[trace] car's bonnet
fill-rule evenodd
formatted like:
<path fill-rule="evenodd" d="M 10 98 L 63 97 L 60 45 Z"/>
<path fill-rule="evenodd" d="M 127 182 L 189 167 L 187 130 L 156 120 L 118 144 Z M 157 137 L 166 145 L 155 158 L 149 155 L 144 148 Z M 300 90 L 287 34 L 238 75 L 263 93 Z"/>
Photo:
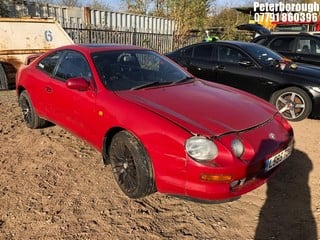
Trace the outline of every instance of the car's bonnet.
<path fill-rule="evenodd" d="M 217 136 L 228 132 L 237 131 L 241 131 L 258 125 L 270 119 L 276 111 L 271 105 L 257 101 L 255 97 L 250 97 L 235 90 L 234 91 L 229 88 L 225 88 L 220 85 L 213 87 L 200 81 L 196 81 L 192 83 L 176 85 L 166 87 L 150 88 L 132 91 L 121 91 L 116 93 L 121 97 L 140 105 L 154 112 L 155 112 L 193 133 L 209 136 Z"/>
<path fill-rule="evenodd" d="M 300 63 L 294 63 L 290 65 L 289 65 L 284 72 L 290 75 L 294 74 L 295 75 L 302 78 L 304 80 L 306 80 L 307 77 L 310 81 L 311 78 L 313 82 L 320 83 L 320 77 L 319 79 L 320 71 L 320 67 L 312 65 Z"/>

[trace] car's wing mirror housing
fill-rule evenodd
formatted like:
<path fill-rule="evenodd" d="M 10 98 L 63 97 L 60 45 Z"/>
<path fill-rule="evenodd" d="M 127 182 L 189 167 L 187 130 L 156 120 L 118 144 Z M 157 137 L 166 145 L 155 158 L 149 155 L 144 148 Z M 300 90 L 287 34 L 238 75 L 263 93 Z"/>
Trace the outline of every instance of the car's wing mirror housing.
<path fill-rule="evenodd" d="M 76 78 L 71 78 L 66 81 L 66 85 L 68 88 L 80 91 L 85 91 L 89 89 L 90 88 L 90 84 L 85 78 L 81 77 L 74 77 Z"/>

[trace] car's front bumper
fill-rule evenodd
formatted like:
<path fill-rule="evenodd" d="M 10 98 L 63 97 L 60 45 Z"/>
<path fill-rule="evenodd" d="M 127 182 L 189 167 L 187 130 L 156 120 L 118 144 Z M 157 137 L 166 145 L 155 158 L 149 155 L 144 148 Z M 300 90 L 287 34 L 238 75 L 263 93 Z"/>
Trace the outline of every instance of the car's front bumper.
<path fill-rule="evenodd" d="M 242 169 L 239 169 L 239 166 L 235 167 L 225 168 L 220 170 L 216 168 L 212 173 L 214 175 L 225 174 L 229 174 L 235 177 L 230 181 L 223 182 L 219 182 L 201 181 L 200 177 L 205 171 L 207 175 L 210 172 L 195 166 L 189 166 L 188 172 L 191 173 L 189 180 L 186 185 L 186 192 L 188 197 L 205 200 L 224 200 L 224 201 L 228 199 L 232 200 L 240 196 L 257 188 L 267 182 L 268 180 L 279 167 L 281 165 L 280 163 L 269 171 L 266 171 L 266 158 L 264 160 L 252 165 L 243 165 Z M 284 160 L 290 155 L 293 148 L 292 140 L 289 145 L 284 149 L 280 152 L 286 151 L 289 148 L 288 154 Z M 279 155 L 275 154 L 271 156 Z"/>
<path fill-rule="evenodd" d="M 309 91 L 312 96 L 312 100 L 313 104 L 312 109 L 310 116 L 310 117 L 315 118 L 320 118 L 320 92 L 316 91 L 311 88 L 310 87 Z"/>
<path fill-rule="evenodd" d="M 241 139 L 251 145 L 251 149 L 247 144 L 247 149 L 252 153 L 251 157 L 247 159 L 238 159 L 234 155 L 232 161 L 224 152 L 224 161 L 217 162 L 217 166 L 212 166 L 198 163 L 191 159 L 188 160 L 187 169 L 186 195 L 194 198 L 208 200 L 219 200 L 232 199 L 251 191 L 257 188 L 266 182 L 273 173 L 278 169 L 282 162 L 290 156 L 293 149 L 293 140 L 294 142 L 293 132 L 285 130 L 274 120 L 251 130 L 242 132 L 237 134 Z M 221 181 L 218 175 L 231 176 L 232 179 L 228 181 Z M 230 145 L 228 142 L 228 136 L 223 136 L 220 141 L 226 146 Z M 203 174 L 207 174 L 205 179 L 213 179 L 213 181 L 206 181 L 202 179 Z M 231 135 L 229 139 L 234 138 Z M 215 181 L 217 178 L 219 181 Z"/>

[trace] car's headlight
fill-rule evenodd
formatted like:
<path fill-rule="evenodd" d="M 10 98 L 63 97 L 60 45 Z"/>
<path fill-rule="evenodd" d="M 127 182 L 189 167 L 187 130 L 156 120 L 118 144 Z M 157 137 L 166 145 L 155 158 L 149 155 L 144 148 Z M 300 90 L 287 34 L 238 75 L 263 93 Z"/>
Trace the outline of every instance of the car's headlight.
<path fill-rule="evenodd" d="M 244 146 L 242 142 L 238 139 L 234 139 L 231 143 L 231 147 L 233 152 L 235 156 L 239 158 L 240 157 L 241 157 L 244 152 Z"/>
<path fill-rule="evenodd" d="M 313 90 L 319 93 L 320 93 L 320 87 L 312 87 Z"/>
<path fill-rule="evenodd" d="M 218 154 L 218 149 L 214 142 L 204 137 L 200 136 L 194 136 L 186 140 L 185 149 L 189 156 L 198 161 L 206 161 L 214 159 Z"/>

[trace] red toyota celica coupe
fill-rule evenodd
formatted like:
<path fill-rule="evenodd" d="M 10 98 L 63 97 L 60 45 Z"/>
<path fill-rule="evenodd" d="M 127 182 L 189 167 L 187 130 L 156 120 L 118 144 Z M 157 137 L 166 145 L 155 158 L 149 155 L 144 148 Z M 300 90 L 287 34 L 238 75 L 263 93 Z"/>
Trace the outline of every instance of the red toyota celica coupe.
<path fill-rule="evenodd" d="M 226 86 L 197 79 L 167 58 L 151 50 L 134 46 L 118 45 L 70 45 L 49 51 L 18 71 L 16 85 L 19 102 L 26 125 L 30 128 L 39 128 L 47 126 L 48 121 L 57 124 L 83 139 L 100 151 L 106 164 L 110 163 L 116 181 L 123 192 L 130 198 L 143 197 L 156 191 L 164 193 L 206 200 L 221 200 L 232 199 L 252 190 L 265 183 L 282 162 L 290 156 L 293 148 L 293 131 L 290 125 L 273 106 L 265 101 L 247 93 Z"/>

